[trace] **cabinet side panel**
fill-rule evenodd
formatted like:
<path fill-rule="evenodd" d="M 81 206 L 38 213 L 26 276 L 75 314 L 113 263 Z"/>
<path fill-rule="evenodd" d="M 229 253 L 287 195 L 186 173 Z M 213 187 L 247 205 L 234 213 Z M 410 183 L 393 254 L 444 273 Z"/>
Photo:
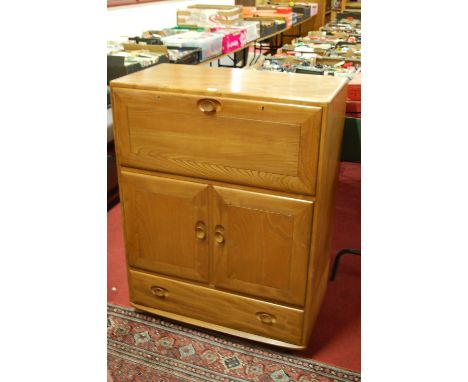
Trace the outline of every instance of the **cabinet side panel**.
<path fill-rule="evenodd" d="M 117 136 L 117 131 L 116 124 L 119 124 L 122 117 L 121 112 L 116 110 L 121 110 L 121 102 L 116 95 L 114 90 L 111 85 L 110 91 L 111 89 L 112 118 L 113 116 L 113 132 L 116 155 L 117 174 L 119 189 L 119 201 L 120 199 L 119 207 L 121 211 L 122 221 L 121 223 L 122 225 L 124 236 L 124 241 L 125 261 L 127 277 L 127 284 L 130 277 L 130 272 L 128 254 L 129 253 L 127 239 L 128 234 L 125 223 L 126 219 L 126 215 L 123 200 L 123 192 L 121 186 L 121 173 L 120 150 L 118 141 Z M 130 286 L 128 283 L 130 302 L 132 299 L 132 291 Z"/>
<path fill-rule="evenodd" d="M 311 246 L 306 304 L 306 310 L 304 324 L 304 333 L 303 341 L 306 345 L 317 318 L 326 289 L 328 280 L 328 274 L 330 259 L 330 253 L 332 217 L 334 206 L 336 184 L 337 184 L 340 163 L 342 139 L 346 104 L 347 87 L 344 87 L 337 95 L 335 99 L 324 109 L 324 118 L 321 138 L 319 159 L 318 178 L 317 199 L 315 209 Z"/>

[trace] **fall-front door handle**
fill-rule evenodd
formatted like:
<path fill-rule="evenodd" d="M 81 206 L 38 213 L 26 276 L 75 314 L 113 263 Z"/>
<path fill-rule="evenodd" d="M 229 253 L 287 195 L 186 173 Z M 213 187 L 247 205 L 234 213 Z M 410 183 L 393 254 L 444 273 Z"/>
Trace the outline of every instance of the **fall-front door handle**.
<path fill-rule="evenodd" d="M 218 112 L 221 108 L 221 104 L 217 100 L 211 99 L 202 99 L 198 101 L 198 106 L 199 110 L 207 114 L 210 114 Z"/>

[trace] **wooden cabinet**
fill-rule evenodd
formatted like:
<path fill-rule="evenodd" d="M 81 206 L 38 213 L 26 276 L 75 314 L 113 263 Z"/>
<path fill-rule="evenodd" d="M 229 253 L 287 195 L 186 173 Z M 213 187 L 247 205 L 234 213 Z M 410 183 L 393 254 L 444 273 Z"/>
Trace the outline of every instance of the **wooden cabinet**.
<path fill-rule="evenodd" d="M 316 76 L 288 75 L 244 70 L 163 64 L 111 82 L 114 116 L 114 131 L 119 168 L 119 178 L 125 230 L 131 301 L 139 309 L 188 323 L 284 347 L 305 348 L 326 288 L 329 259 L 330 219 L 338 167 L 345 106 L 345 79 Z"/>

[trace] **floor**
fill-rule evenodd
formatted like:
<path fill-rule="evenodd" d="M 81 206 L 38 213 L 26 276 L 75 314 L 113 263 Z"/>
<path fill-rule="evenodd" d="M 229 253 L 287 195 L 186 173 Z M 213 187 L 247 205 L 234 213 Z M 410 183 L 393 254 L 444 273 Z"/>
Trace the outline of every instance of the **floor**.
<path fill-rule="evenodd" d="M 295 354 L 340 367 L 360 372 L 361 364 L 361 356 L 360 283 L 360 257 L 352 255 L 345 255 L 341 261 L 336 280 L 329 283 L 322 309 L 306 350 Z M 343 248 L 360 248 L 360 178 L 361 164 L 342 162 L 337 192 L 333 231 L 331 261 L 339 250 Z M 127 277 L 125 267 L 125 256 L 120 204 L 108 211 L 108 302 L 129 306 L 129 295 L 127 285 Z"/>

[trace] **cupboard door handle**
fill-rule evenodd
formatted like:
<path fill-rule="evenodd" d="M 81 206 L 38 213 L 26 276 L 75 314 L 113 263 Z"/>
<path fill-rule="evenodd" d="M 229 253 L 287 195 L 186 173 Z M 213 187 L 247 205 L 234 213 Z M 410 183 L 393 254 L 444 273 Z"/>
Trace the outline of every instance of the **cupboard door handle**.
<path fill-rule="evenodd" d="M 164 288 L 156 286 L 152 286 L 151 288 L 151 292 L 156 296 L 160 298 L 164 298 L 168 295 L 168 291 Z"/>
<path fill-rule="evenodd" d="M 197 239 L 202 240 L 204 240 L 206 237 L 206 225 L 202 222 L 200 221 L 196 223 L 195 227 L 195 231 Z"/>
<path fill-rule="evenodd" d="M 218 225 L 217 227 L 216 225 L 214 237 L 216 242 L 219 244 L 223 244 L 225 241 L 224 231 L 224 227 L 220 225 Z"/>
<path fill-rule="evenodd" d="M 275 323 L 276 322 L 276 318 L 274 315 L 263 312 L 258 312 L 256 315 L 259 320 L 264 324 L 271 325 Z"/>
<path fill-rule="evenodd" d="M 198 101 L 198 106 L 199 110 L 205 113 L 214 113 L 220 110 L 221 106 L 221 104 L 217 101 L 213 99 L 202 99 Z"/>

